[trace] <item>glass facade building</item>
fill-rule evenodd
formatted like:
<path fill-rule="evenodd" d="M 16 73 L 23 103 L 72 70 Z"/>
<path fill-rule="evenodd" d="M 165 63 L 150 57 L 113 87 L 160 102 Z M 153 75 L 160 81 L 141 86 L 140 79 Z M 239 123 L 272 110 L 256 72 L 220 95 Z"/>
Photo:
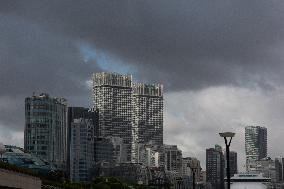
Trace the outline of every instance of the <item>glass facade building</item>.
<path fill-rule="evenodd" d="M 67 167 L 66 171 L 69 176 L 70 174 L 70 153 L 71 145 L 70 140 L 71 142 L 71 137 L 72 123 L 74 123 L 74 120 L 77 119 L 86 119 L 91 121 L 94 127 L 92 131 L 93 138 L 95 137 L 98 132 L 97 130 L 98 128 L 98 111 L 91 109 L 90 109 L 83 107 L 68 107 L 67 130 L 68 128 L 67 149 Z"/>
<path fill-rule="evenodd" d="M 84 181 L 88 181 L 90 177 L 90 170 L 91 168 L 94 164 L 94 125 L 92 119 L 82 118 L 78 118 L 80 119 L 74 119 L 71 125 L 70 151 L 70 179 L 77 182 Z"/>
<path fill-rule="evenodd" d="M 229 156 L 230 172 L 230 176 L 233 177 L 235 173 L 236 175 L 238 172 L 237 156 L 237 152 L 231 151 L 230 152 Z M 227 163 L 225 163 L 225 171 L 224 169 L 225 173 L 227 168 Z M 226 157 L 226 152 L 224 156 L 225 162 L 227 162 Z"/>
<path fill-rule="evenodd" d="M 117 163 L 123 163 L 127 161 L 126 151 L 126 147 L 124 143 L 123 144 L 123 139 L 119 137 L 104 137 L 106 138 L 100 137 L 96 137 L 98 138 L 95 138 L 94 146 L 95 162 L 98 163 L 102 162 Z"/>
<path fill-rule="evenodd" d="M 258 126 L 247 126 L 245 129 L 245 140 L 246 160 L 246 168 L 248 172 L 252 172 L 255 170 L 256 166 L 256 161 L 264 158 L 267 157 L 267 128 Z"/>
<path fill-rule="evenodd" d="M 49 96 L 48 94 L 43 93 L 38 96 L 34 95 L 25 99 L 25 123 L 24 146 L 25 150 L 49 162 L 54 164 L 58 169 L 65 170 L 66 166 L 67 152 L 67 129 L 66 125 L 67 109 L 67 101 L 62 98 L 54 98 Z"/>
<path fill-rule="evenodd" d="M 34 172 L 43 175 L 47 175 L 52 172 L 58 170 L 53 165 L 39 158 L 38 157 L 28 153 L 25 153 L 24 150 L 18 147 L 13 146 L 5 145 L 5 151 L 2 156 L 2 160 L 11 164 L 15 165 L 19 167 L 30 169 Z"/>

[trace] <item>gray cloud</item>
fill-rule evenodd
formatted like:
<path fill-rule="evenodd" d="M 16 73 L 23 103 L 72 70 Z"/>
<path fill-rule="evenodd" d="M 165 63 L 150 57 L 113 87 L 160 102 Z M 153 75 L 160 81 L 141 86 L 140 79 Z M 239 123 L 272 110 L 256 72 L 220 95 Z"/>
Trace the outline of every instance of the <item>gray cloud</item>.
<path fill-rule="evenodd" d="M 62 96 L 67 98 L 71 104 L 88 105 L 88 101 L 90 94 L 85 81 L 91 77 L 92 72 L 100 70 L 94 62 L 84 62 L 82 57 L 76 46 L 75 41 L 60 35 L 47 32 L 41 27 L 14 16 L 1 15 L 0 28 L 1 33 L 0 38 L 0 62 L 1 66 L 0 73 L 0 84 L 1 88 L 0 93 L 0 122 L 11 130 L 23 130 L 24 126 L 24 98 L 31 95 L 34 92 L 47 92 L 54 96 Z"/>
<path fill-rule="evenodd" d="M 18 136 L 24 127 L 24 98 L 34 91 L 47 91 L 53 96 L 62 96 L 67 98 L 71 104 L 89 106 L 91 93 L 86 83 L 92 73 L 106 69 L 103 65 L 98 63 L 98 57 L 92 57 L 86 62 L 78 44 L 87 44 L 97 51 L 103 52 L 114 58 L 112 62 L 114 72 L 122 63 L 135 69 L 135 77 L 146 82 L 160 82 L 166 85 L 166 91 L 170 94 L 166 101 L 165 137 L 167 142 L 180 144 L 186 154 L 195 155 L 204 160 L 204 149 L 214 143 L 221 143 L 216 134 L 219 129 L 234 129 L 241 133 L 243 124 L 258 123 L 268 126 L 270 130 L 279 129 L 282 121 L 279 111 L 283 113 L 281 93 L 279 90 L 283 88 L 283 66 L 284 2 L 280 0 L 241 0 L 237 1 L 219 0 L 196 1 L 192 0 L 170 1 L 165 0 L 123 1 L 85 0 L 77 1 L 63 0 L 59 1 L 51 0 L 8 1 L 2 0 L 0 4 L 0 112 L 1 141 L 6 134 Z M 275 147 L 271 154 L 277 154 L 281 149 Z M 241 152 L 241 147 L 234 147 Z M 222 90 L 217 88 L 227 86 Z M 261 106 L 264 100 L 266 106 Z M 241 137 L 235 140 L 243 141 Z M 204 136 L 209 139 L 204 141 Z M 204 93 L 208 93 L 205 99 Z M 235 94 L 238 96 L 226 96 Z M 6 136 L 5 141 L 9 141 Z"/>
<path fill-rule="evenodd" d="M 273 158 L 284 154 L 280 144 L 283 140 L 283 118 L 282 113 L 284 109 L 283 87 L 265 94 L 261 88 L 254 90 L 236 87 L 211 87 L 195 92 L 177 92 L 166 94 L 165 136 L 165 142 L 171 144 L 178 144 L 185 156 L 195 156 L 202 160 L 203 168 L 205 168 L 205 149 L 212 147 L 216 144 L 222 145 L 224 148 L 224 143 L 223 139 L 219 137 L 218 133 L 224 131 L 231 131 L 236 132 L 236 136 L 233 140 L 231 149 L 238 152 L 239 167 L 242 171 L 245 163 L 244 128 L 249 125 L 260 125 L 268 128 L 268 154 Z"/>
<path fill-rule="evenodd" d="M 275 57 L 269 48 L 276 46 L 283 49 L 283 26 L 282 21 L 284 16 L 283 9 L 284 3 L 280 0 L 269 1 L 261 0 L 255 0 L 248 2 L 244 0 L 238 1 L 227 1 L 223 0 L 211 1 L 181 1 L 177 2 L 169 1 L 74 1 L 62 1 L 32 1 L 26 2 L 16 1 L 13 7 L 9 1 L 7 13 L 22 17 L 34 23 L 41 25 L 50 31 L 57 32 L 75 39 L 91 42 L 98 48 L 121 57 L 128 64 L 135 64 L 140 70 L 138 74 L 142 79 L 166 83 L 170 90 L 196 89 L 214 85 L 246 85 L 250 86 L 255 84 L 269 86 L 273 82 L 279 83 L 279 78 L 269 77 L 274 71 L 279 75 L 283 75 L 282 56 Z"/>

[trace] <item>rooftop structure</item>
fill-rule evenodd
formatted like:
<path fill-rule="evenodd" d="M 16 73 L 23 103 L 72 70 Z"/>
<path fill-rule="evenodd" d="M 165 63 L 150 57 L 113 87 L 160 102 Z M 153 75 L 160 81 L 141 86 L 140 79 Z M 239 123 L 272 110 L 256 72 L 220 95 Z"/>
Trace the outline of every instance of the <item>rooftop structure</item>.
<path fill-rule="evenodd" d="M 231 185 L 231 189 L 266 189 L 266 185 L 265 184 L 271 181 L 269 178 L 265 178 L 262 174 L 244 173 L 239 173 L 241 174 L 235 174 L 231 179 L 232 184 Z"/>

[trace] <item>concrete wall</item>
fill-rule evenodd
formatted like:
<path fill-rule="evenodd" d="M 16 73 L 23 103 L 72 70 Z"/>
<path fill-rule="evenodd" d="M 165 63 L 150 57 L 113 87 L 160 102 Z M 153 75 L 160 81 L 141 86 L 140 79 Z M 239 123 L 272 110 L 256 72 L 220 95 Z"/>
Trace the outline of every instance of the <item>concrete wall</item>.
<path fill-rule="evenodd" d="M 19 173 L 2 169 L 0 169 L 0 187 L 4 187 L 2 186 L 14 188 L 29 189 L 41 189 L 41 183 L 42 185 L 40 178 L 35 177 L 24 174 Z"/>

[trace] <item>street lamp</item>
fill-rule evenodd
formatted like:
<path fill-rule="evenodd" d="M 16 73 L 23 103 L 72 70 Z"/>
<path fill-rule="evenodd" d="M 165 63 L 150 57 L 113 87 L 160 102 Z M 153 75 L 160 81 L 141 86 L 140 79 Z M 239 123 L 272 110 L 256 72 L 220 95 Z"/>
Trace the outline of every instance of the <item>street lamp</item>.
<path fill-rule="evenodd" d="M 228 187 L 226 188 L 230 189 L 230 170 L 229 155 L 229 149 L 232 139 L 235 135 L 235 133 L 231 132 L 222 132 L 224 133 L 219 133 L 220 137 L 224 138 L 226 147 L 226 153 L 227 169 L 227 182 L 228 184 L 227 183 Z M 229 142 L 228 140 L 229 137 Z"/>

